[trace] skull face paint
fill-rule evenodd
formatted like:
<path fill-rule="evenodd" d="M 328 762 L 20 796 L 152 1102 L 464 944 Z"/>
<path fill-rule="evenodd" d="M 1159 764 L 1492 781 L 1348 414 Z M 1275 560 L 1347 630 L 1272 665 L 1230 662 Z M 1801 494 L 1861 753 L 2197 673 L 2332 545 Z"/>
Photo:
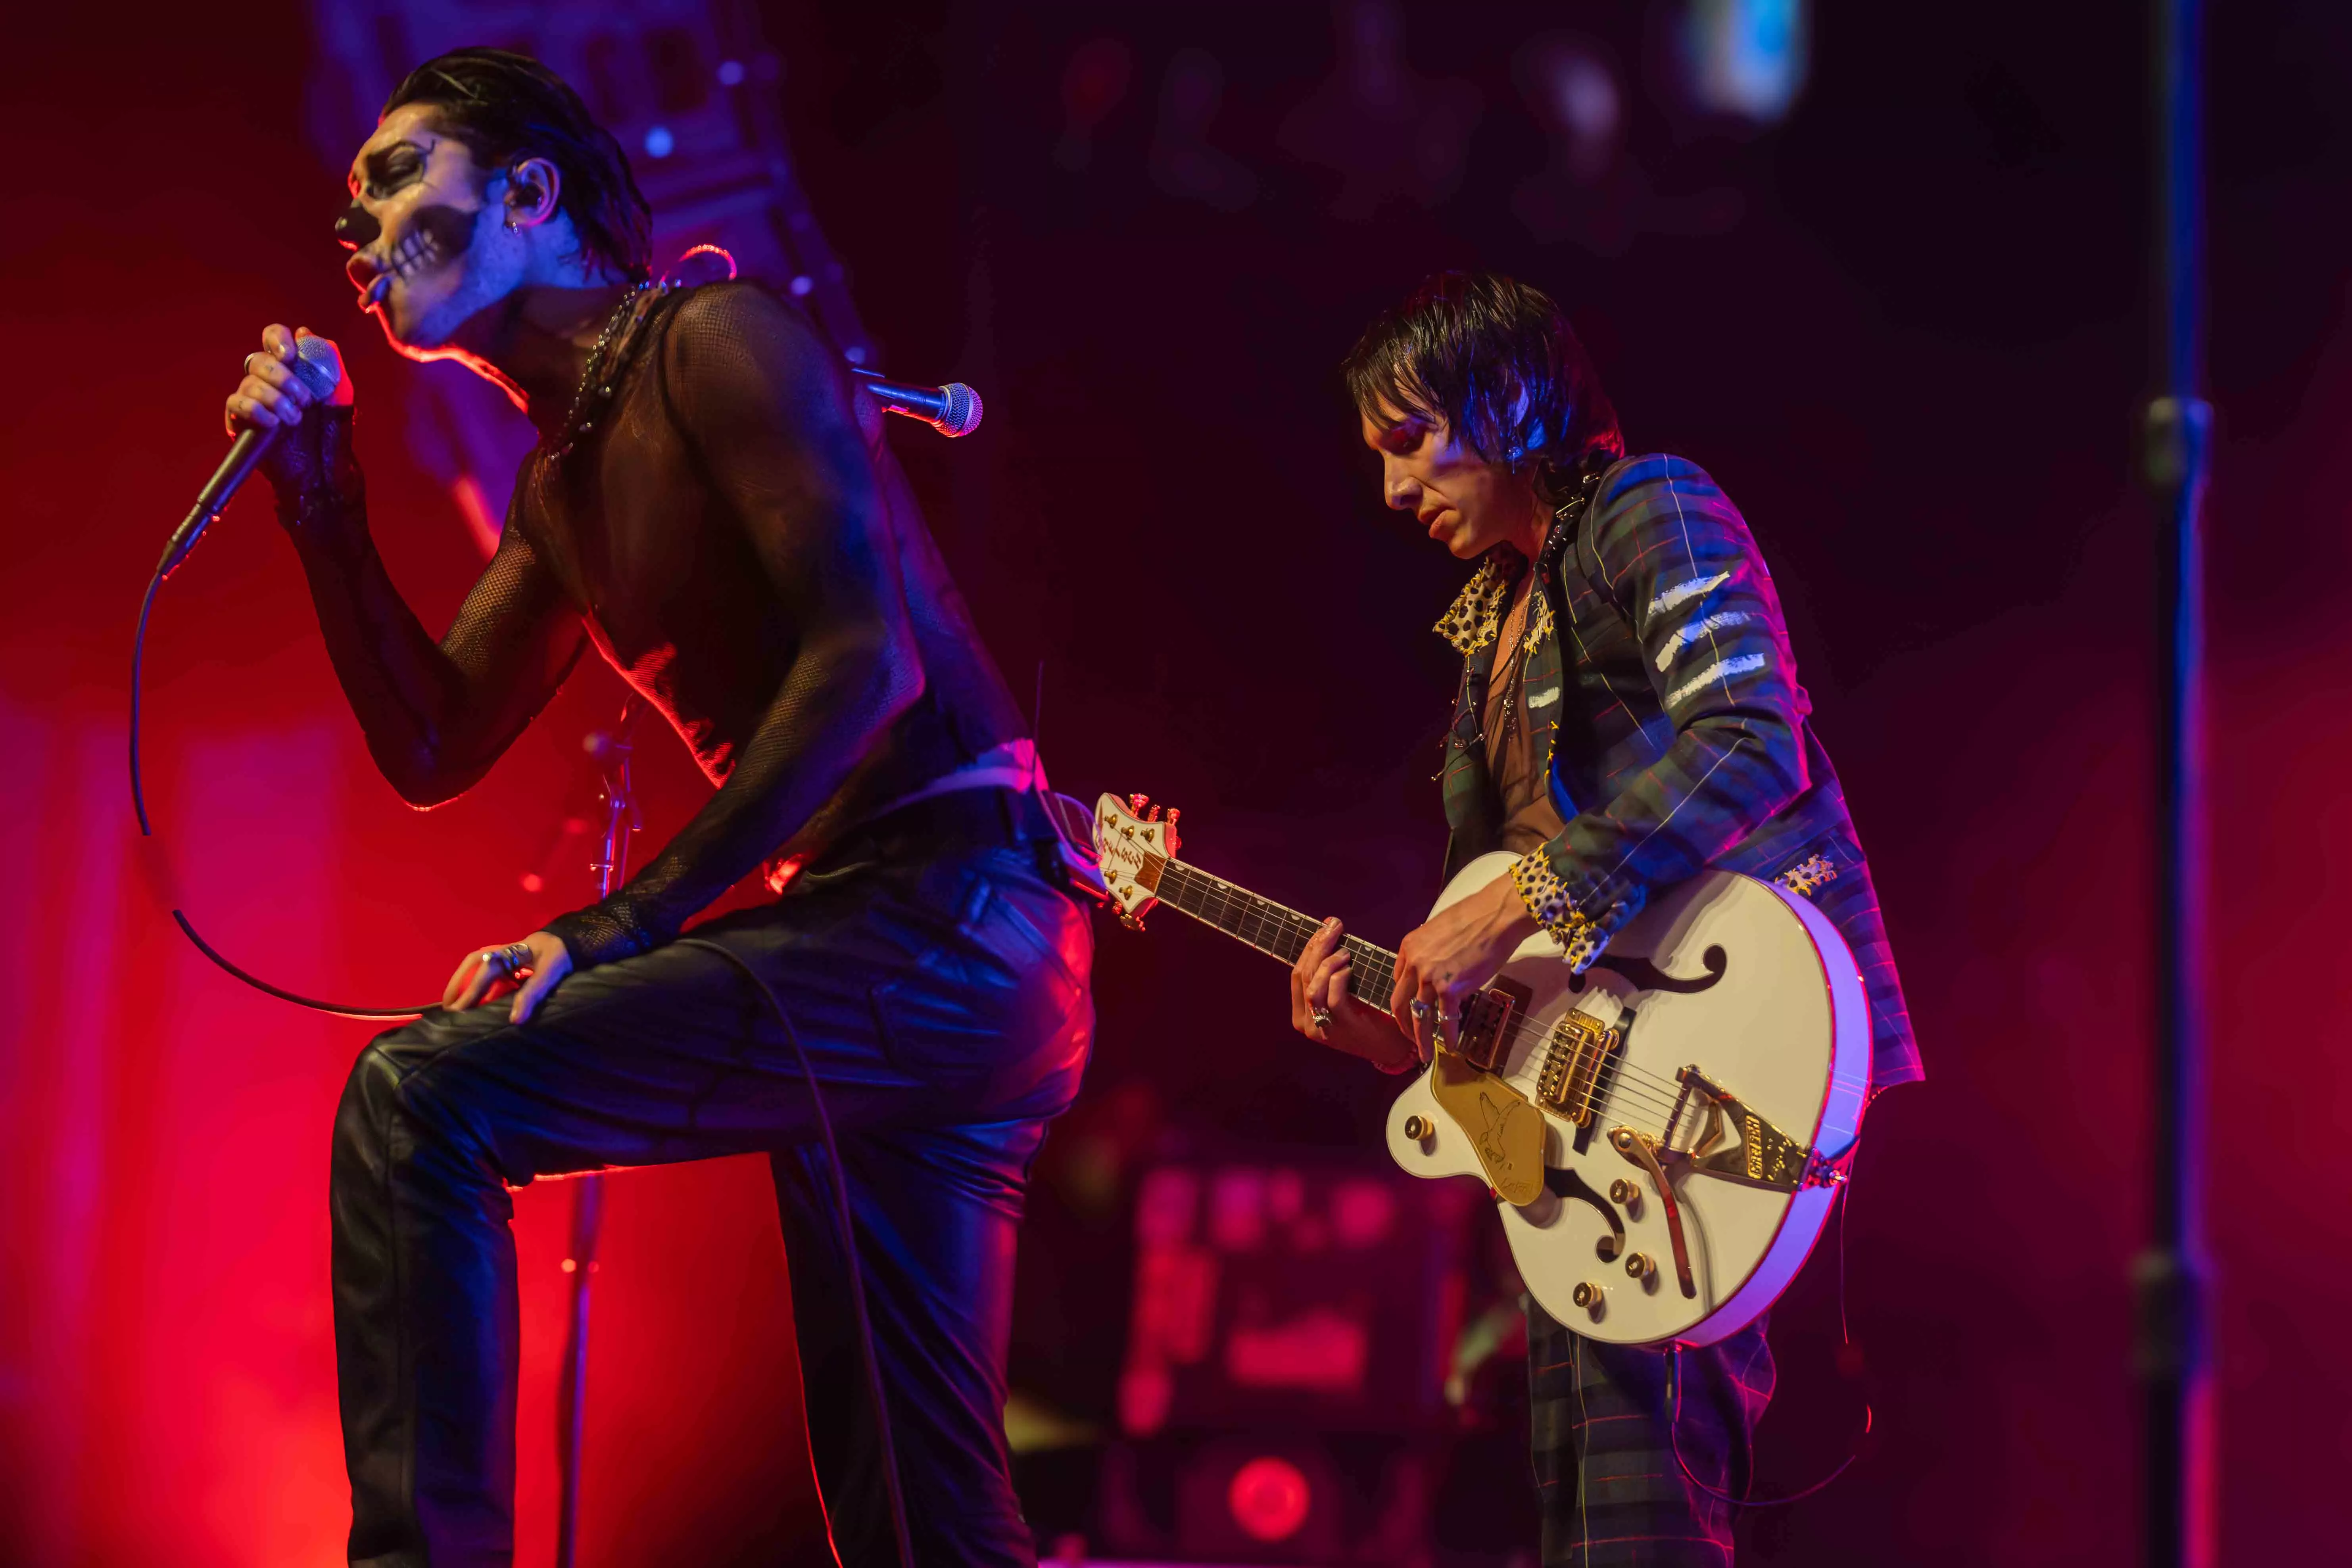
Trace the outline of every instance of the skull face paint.
<path fill-rule="evenodd" d="M 404 281 L 415 279 L 465 255 L 472 244 L 478 213 L 466 213 L 441 204 L 416 209 L 401 237 L 382 252 L 380 259 L 390 277 Z"/>
<path fill-rule="evenodd" d="M 373 230 L 347 260 L 346 272 L 361 294 L 361 306 L 376 315 L 395 349 L 413 358 L 435 358 L 452 352 L 466 322 L 509 293 L 522 280 L 520 254 L 500 256 L 500 246 L 482 243 L 484 233 L 501 234 L 496 195 L 505 175 L 479 169 L 466 144 L 436 128 L 431 105 L 406 105 L 386 117 L 354 160 L 349 181 L 356 213 L 337 226 L 354 238 Z"/>

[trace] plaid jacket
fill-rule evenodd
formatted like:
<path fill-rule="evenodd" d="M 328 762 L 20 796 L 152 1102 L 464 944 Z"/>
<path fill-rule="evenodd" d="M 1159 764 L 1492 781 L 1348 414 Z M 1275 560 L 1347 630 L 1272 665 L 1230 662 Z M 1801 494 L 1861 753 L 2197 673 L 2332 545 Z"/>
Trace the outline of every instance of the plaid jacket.
<path fill-rule="evenodd" d="M 1542 593 L 1526 620 L 1528 713 L 1565 830 L 1513 873 L 1522 897 L 1574 958 L 1587 963 L 1651 895 L 1712 866 L 1791 884 L 1809 893 L 1851 943 L 1872 1008 L 1874 1089 L 1924 1076 L 1869 873 L 1832 763 L 1813 733 L 1769 573 L 1742 517 L 1705 472 L 1677 457 L 1648 456 L 1619 462 L 1601 476 L 1589 505 L 1567 507 L 1540 563 Z M 1501 823 L 1480 727 L 1499 631 L 1523 558 L 1501 549 L 1488 555 L 1436 628 L 1466 657 L 1441 776 L 1450 837 L 1445 877 L 1494 846 Z"/>

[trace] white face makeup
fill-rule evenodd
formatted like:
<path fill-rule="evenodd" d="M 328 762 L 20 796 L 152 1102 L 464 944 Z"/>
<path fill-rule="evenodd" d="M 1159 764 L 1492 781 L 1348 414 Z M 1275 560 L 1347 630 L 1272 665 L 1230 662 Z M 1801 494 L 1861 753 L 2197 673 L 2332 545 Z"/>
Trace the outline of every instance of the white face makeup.
<path fill-rule="evenodd" d="M 502 170 L 485 176 L 466 144 L 435 126 L 432 105 L 406 105 L 387 116 L 356 157 L 348 181 L 354 201 L 374 219 L 381 232 L 350 258 L 345 267 L 367 309 L 377 315 L 394 346 L 410 357 L 430 358 L 450 350 L 466 321 L 506 297 L 523 280 L 524 247 L 502 224 L 499 196 L 508 178 Z"/>

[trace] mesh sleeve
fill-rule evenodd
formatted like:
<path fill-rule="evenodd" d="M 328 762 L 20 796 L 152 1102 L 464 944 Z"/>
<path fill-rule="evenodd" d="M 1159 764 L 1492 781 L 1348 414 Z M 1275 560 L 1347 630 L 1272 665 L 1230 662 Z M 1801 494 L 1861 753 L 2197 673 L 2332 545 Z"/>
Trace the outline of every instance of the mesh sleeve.
<path fill-rule="evenodd" d="M 420 807 L 445 802 L 477 783 L 558 689 L 585 647 L 584 630 L 510 514 L 499 545 L 444 637 L 434 638 L 393 584 L 369 532 L 364 484 L 350 447 L 351 410 L 321 421 L 324 449 L 317 471 L 280 481 L 278 510 L 301 557 L 329 654 L 374 761 L 402 796 Z"/>

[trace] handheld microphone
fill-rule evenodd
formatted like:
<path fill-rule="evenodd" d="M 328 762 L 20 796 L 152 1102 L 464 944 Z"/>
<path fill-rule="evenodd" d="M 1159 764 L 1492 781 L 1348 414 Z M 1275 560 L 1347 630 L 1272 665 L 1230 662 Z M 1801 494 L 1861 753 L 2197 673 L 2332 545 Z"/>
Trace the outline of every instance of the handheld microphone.
<path fill-rule="evenodd" d="M 941 386 L 927 387 L 890 381 L 871 371 L 856 368 L 864 385 L 886 411 L 918 419 L 931 426 L 948 437 L 960 437 L 978 429 L 983 416 L 983 404 L 979 395 L 966 384 L 950 383 Z"/>
<path fill-rule="evenodd" d="M 157 577 L 167 577 L 186 558 L 211 521 L 217 516 L 267 454 L 283 427 L 249 428 L 240 433 L 224 461 L 201 490 L 189 515 L 173 532 L 157 566 Z M 329 341 L 313 335 L 297 338 L 294 372 L 320 405 L 328 402 L 341 383 L 341 370 L 337 352 Z"/>

